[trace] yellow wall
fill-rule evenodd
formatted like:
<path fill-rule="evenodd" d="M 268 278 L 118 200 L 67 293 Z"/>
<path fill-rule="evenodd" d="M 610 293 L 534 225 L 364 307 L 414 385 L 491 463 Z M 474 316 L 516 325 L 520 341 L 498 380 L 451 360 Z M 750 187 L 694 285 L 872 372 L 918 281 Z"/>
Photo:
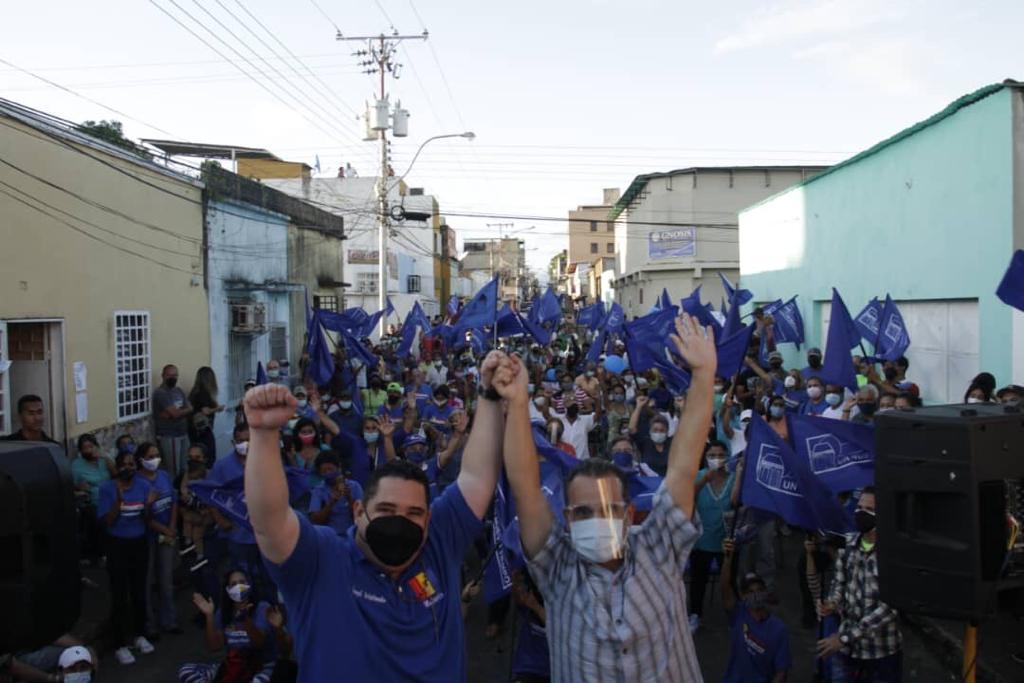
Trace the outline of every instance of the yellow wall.
<path fill-rule="evenodd" d="M 570 211 L 568 263 L 586 262 L 592 263 L 599 258 L 609 256 L 614 256 L 614 252 L 608 252 L 607 244 L 614 244 L 615 235 L 614 230 L 608 231 L 608 225 L 614 225 L 606 220 L 611 206 L 598 206 L 596 207 L 582 207 L 577 210 Z M 597 232 L 591 232 L 590 221 L 595 221 L 597 225 Z M 591 243 L 596 243 L 599 250 L 595 253 L 591 252 L 590 247 Z"/>
<path fill-rule="evenodd" d="M 71 436 L 110 426 L 116 422 L 113 314 L 115 310 L 147 310 L 151 317 L 151 365 L 154 384 L 164 363 L 179 365 L 182 385 L 188 391 L 197 368 L 210 362 L 209 306 L 203 285 L 201 188 L 196 184 L 184 182 L 91 148 L 81 149 L 166 191 L 158 190 L 67 147 L 62 142 L 5 117 L 0 118 L 0 158 L 50 182 L 148 226 L 90 205 L 2 164 L 0 169 L 0 222 L 0 321 L 22 318 L 59 318 L 64 320 L 64 375 L 67 433 Z M 88 374 L 88 423 L 76 424 L 72 368 L 75 361 L 85 362 Z M 7 187 L 13 186 L 54 208 L 41 207 L 58 219 L 46 216 L 3 193 L 36 203 Z"/>
<path fill-rule="evenodd" d="M 310 177 L 310 168 L 307 164 L 300 162 L 292 162 L 276 160 L 256 159 L 237 159 L 237 174 L 245 177 L 258 179 L 273 178 L 293 178 Z"/>

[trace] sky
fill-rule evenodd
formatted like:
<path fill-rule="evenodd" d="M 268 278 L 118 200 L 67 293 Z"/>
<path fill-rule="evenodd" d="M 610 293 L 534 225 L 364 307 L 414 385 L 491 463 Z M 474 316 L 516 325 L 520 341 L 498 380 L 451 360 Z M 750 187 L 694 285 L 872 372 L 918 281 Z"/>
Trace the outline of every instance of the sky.
<path fill-rule="evenodd" d="M 376 78 L 359 72 L 358 42 L 338 42 L 335 35 L 419 34 L 428 29 L 430 39 L 404 42 L 399 52 L 400 77 L 386 85 L 411 115 L 409 137 L 393 141 L 393 168 L 404 173 L 420 143 L 433 135 L 474 131 L 474 142 L 459 138 L 429 143 L 410 170 L 408 183 L 438 197 L 442 213 L 463 240 L 498 236 L 497 223 L 513 223 L 503 233 L 526 239 L 528 264 L 540 270 L 567 244 L 565 216 L 578 205 L 600 203 L 603 187 L 625 188 L 639 174 L 703 165 L 835 163 L 932 114 L 966 92 L 1006 78 L 1024 79 L 1024 2 L 935 0 L 731 0 L 727 2 L 568 0 L 502 3 L 456 0 L 136 0 L 22 2 L 0 1 L 0 96 L 72 121 L 117 119 L 128 135 L 267 148 L 282 158 L 319 165 L 326 176 L 348 161 L 364 176 L 373 175 L 379 159 L 377 142 L 364 142 L 358 115 L 377 88 Z M 66 91 L 12 68 L 11 64 L 65 87 Z M 514 218 L 469 217 L 477 212 Z"/>

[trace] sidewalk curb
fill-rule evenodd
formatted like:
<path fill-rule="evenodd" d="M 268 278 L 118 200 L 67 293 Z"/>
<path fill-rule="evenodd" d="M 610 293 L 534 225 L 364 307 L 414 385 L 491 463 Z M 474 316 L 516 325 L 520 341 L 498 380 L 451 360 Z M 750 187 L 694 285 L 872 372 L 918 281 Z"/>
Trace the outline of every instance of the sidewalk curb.
<path fill-rule="evenodd" d="M 928 617 L 902 614 L 905 623 L 919 635 L 934 652 L 937 656 L 943 660 L 952 671 L 960 672 L 962 666 L 964 651 L 962 640 L 950 632 L 943 626 Z M 1011 683 L 1008 679 L 994 670 L 979 657 L 977 664 L 977 680 L 983 683 Z"/>

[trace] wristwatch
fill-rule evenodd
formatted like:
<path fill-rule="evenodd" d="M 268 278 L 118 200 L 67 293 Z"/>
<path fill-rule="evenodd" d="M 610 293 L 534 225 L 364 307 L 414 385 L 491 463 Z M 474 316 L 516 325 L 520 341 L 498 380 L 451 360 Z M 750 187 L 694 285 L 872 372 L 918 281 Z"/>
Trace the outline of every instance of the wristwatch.
<path fill-rule="evenodd" d="M 839 637 L 839 641 L 840 641 L 842 645 L 846 646 L 850 644 L 850 636 L 847 634 L 841 634 Z"/>
<path fill-rule="evenodd" d="M 501 396 L 493 386 L 489 386 L 482 395 L 482 398 L 492 401 L 501 401 Z"/>

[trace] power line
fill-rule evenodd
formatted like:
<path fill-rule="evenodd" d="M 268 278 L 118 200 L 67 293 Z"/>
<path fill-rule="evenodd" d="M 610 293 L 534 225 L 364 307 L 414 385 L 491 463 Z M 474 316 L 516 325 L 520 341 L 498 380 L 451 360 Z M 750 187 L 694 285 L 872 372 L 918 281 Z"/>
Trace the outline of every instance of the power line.
<path fill-rule="evenodd" d="M 337 34 L 341 36 L 341 31 L 337 24 L 333 21 L 330 17 L 315 0 L 310 0 L 311 3 L 318 11 L 334 28 Z"/>
<path fill-rule="evenodd" d="M 179 137 L 172 133 L 154 125 L 136 118 L 124 112 L 104 104 L 77 92 L 69 88 L 44 77 L 27 70 L 1 58 L 0 63 L 4 64 L 16 70 L 70 94 L 116 114 L 125 118 L 172 137 Z"/>

